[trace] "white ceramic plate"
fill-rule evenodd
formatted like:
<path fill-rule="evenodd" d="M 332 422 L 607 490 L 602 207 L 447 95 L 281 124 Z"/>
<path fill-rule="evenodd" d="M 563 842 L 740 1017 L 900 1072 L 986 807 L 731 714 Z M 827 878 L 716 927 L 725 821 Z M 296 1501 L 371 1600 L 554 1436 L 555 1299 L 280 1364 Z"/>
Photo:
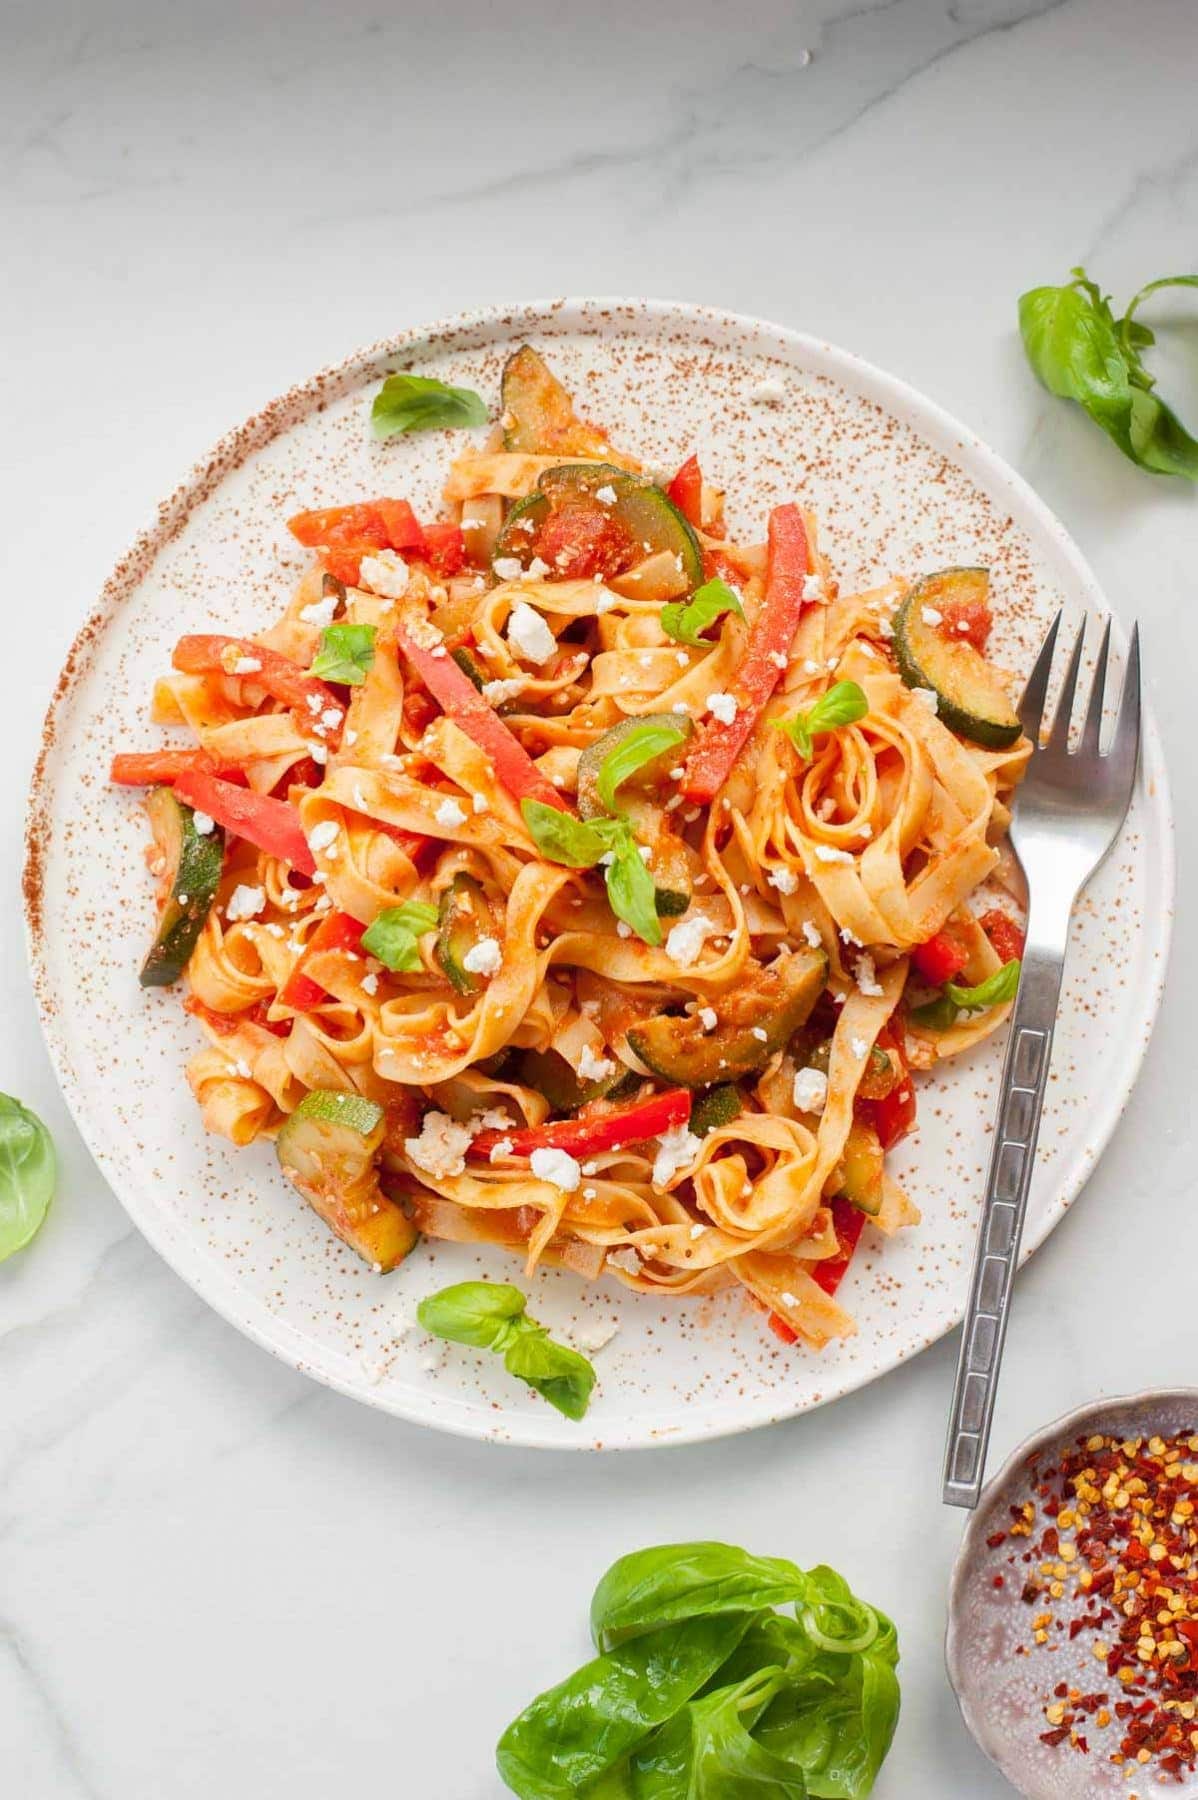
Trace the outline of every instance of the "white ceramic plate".
<path fill-rule="evenodd" d="M 497 1251 L 429 1244 L 390 1277 L 374 1277 L 329 1235 L 282 1180 L 269 1143 L 242 1152 L 204 1133 L 182 1071 L 200 1036 L 172 993 L 144 993 L 136 982 L 151 916 L 140 808 L 104 782 L 110 752 L 160 741 L 147 716 L 152 682 L 183 630 L 260 630 L 282 606 L 306 558 L 283 526 L 291 511 L 384 491 L 432 511 L 456 439 L 440 431 L 381 444 L 368 432 L 369 397 L 384 371 L 412 366 L 497 398 L 501 364 L 514 342 L 531 339 L 614 438 L 666 469 L 697 447 L 707 475 L 730 491 L 733 530 L 760 535 L 768 506 L 797 493 L 820 513 L 822 537 L 845 590 L 879 576 L 964 562 L 990 565 L 996 590 L 998 655 L 1022 671 L 1058 605 L 1074 614 L 1103 604 L 1091 574 L 1063 530 L 1023 482 L 964 428 L 899 381 L 824 343 L 757 321 L 671 303 L 594 301 L 539 304 L 469 316 L 375 346 L 292 391 L 227 437 L 172 496 L 115 571 L 64 670 L 32 792 L 26 889 L 33 968 L 47 1041 L 81 1132 L 132 1218 L 173 1267 L 224 1316 L 273 1353 L 351 1396 L 413 1420 L 470 1435 L 544 1446 L 636 1447 L 732 1432 L 802 1412 L 863 1384 L 930 1343 L 960 1319 L 1001 1045 L 996 1042 L 921 1085 L 919 1131 L 894 1162 L 924 1214 L 922 1226 L 885 1245 L 867 1234 L 843 1293 L 860 1331 L 821 1355 L 782 1346 L 738 1295 L 668 1303 L 546 1272 L 532 1284 L 532 1311 L 556 1328 L 585 1334 L 614 1319 L 621 1330 L 596 1359 L 601 1381 L 586 1422 L 573 1426 L 504 1374 L 496 1359 L 452 1346 L 443 1354 L 408 1323 L 417 1298 L 480 1269 L 521 1277 Z M 1155 1016 L 1165 964 L 1173 881 L 1168 795 L 1158 736 L 1146 723 L 1142 786 L 1120 844 L 1088 894 L 1075 926 L 1025 1246 L 1038 1246 L 1082 1187 L 1128 1096 Z M 766 377 L 783 392 L 772 404 L 754 392 Z"/>

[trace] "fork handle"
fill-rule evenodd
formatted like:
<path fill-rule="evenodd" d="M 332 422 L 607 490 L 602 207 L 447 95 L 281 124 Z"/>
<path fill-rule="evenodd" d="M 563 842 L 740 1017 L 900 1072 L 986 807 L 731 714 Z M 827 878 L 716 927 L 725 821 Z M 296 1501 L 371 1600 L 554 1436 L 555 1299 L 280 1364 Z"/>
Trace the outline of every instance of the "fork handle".
<path fill-rule="evenodd" d="M 1063 969 L 1068 921 L 1048 939 L 1033 941 L 1031 920 L 1000 1085 L 994 1140 L 983 1200 L 945 1453 L 943 1497 L 946 1504 L 976 1508 L 982 1487 L 1000 1365 L 1047 1080 Z"/>

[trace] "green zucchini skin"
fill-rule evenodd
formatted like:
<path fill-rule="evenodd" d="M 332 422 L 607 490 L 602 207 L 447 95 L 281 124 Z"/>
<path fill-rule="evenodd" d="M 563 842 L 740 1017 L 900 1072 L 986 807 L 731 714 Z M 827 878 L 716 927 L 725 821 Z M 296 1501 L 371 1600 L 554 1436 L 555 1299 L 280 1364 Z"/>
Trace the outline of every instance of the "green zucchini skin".
<path fill-rule="evenodd" d="M 555 454 L 582 456 L 600 455 L 607 447 L 601 435 L 578 418 L 569 394 L 536 351 L 524 344 L 509 357 L 502 374 L 501 395 L 504 424 L 504 446 L 506 450 L 531 454 Z"/>
<path fill-rule="evenodd" d="M 883 1169 L 884 1153 L 876 1130 L 862 1120 L 853 1119 L 838 1168 L 838 1177 L 833 1191 L 860 1211 L 875 1218 L 881 1211 L 883 1194 Z"/>
<path fill-rule="evenodd" d="M 783 958 L 738 990 L 722 1007 L 723 1015 L 712 1032 L 705 1031 L 697 1015 L 662 1015 L 628 1031 L 628 1044 L 640 1061 L 658 1077 L 678 1085 L 701 1088 L 730 1083 L 758 1072 L 805 1022 L 826 985 L 827 959 L 823 951 L 806 951 Z"/>
<path fill-rule="evenodd" d="M 280 1168 L 330 1229 L 373 1267 L 386 1272 L 397 1266 L 418 1242 L 419 1234 L 398 1203 L 380 1189 L 376 1159 L 387 1128 L 383 1107 L 355 1091 L 315 1090 L 308 1093 L 280 1128 L 275 1142 Z"/>
<path fill-rule="evenodd" d="M 434 956 L 456 992 L 465 997 L 479 993 L 484 985 L 483 978 L 466 969 L 464 960 L 469 951 L 484 936 L 489 935 L 490 911 L 480 883 L 465 871 L 459 871 L 442 894 L 439 903 L 438 930 L 434 948 Z"/>
<path fill-rule="evenodd" d="M 166 861 L 166 896 L 161 906 L 154 940 L 139 973 L 142 987 L 170 985 L 180 978 L 195 948 L 217 894 L 223 865 L 224 836 L 216 827 L 206 835 L 196 831 L 194 810 L 177 799 L 172 789 L 161 786 L 151 791 L 145 803 L 156 843 Z"/>
<path fill-rule="evenodd" d="M 641 1085 L 642 1078 L 619 1063 L 611 1075 L 600 1081 L 582 1082 L 562 1056 L 554 1051 L 526 1050 L 520 1057 L 516 1080 L 542 1094 L 548 1103 L 552 1114 L 568 1116 L 577 1112 L 580 1107 L 600 1098 L 618 1099 Z"/>
<path fill-rule="evenodd" d="M 706 1089 L 694 1103 L 688 1128 L 695 1137 L 703 1138 L 711 1131 L 732 1122 L 744 1111 L 744 1104 L 739 1089 L 734 1085 L 729 1083 Z"/>
<path fill-rule="evenodd" d="M 496 540 L 492 561 L 513 560 L 526 569 L 537 553 L 538 531 L 551 510 L 568 506 L 599 506 L 623 530 L 628 542 L 628 568 L 657 552 L 665 552 L 675 558 L 677 572 L 648 598 L 671 600 L 690 593 L 703 581 L 703 552 L 692 526 L 661 488 L 611 465 L 566 463 L 543 471 L 540 488 L 512 508 Z M 605 505 L 594 497 L 599 488 L 610 488 L 616 499 Z M 530 518 L 537 529 L 527 530 Z"/>
<path fill-rule="evenodd" d="M 921 617 L 925 606 L 937 611 L 945 601 L 984 598 L 988 591 L 988 570 L 973 568 L 951 568 L 917 581 L 895 615 L 893 645 L 900 674 L 908 688 L 925 688 L 936 692 L 938 717 L 952 732 L 990 749 L 1009 749 L 1021 736 L 1021 725 L 998 679 L 972 644 L 948 639 Z"/>

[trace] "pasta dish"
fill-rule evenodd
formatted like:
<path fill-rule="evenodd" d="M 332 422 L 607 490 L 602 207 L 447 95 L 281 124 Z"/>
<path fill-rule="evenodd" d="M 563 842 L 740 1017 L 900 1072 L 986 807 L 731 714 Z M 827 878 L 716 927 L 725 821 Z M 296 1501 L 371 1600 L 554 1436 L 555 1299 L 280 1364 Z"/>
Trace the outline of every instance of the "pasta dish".
<path fill-rule="evenodd" d="M 1017 987 L 1021 938 L 1000 891 L 1008 803 L 1030 751 L 999 670 L 984 655 L 992 617 L 984 568 L 904 574 L 862 593 L 841 593 L 810 513 L 795 501 L 772 508 L 755 542 L 728 535 L 723 498 L 690 455 L 670 480 L 645 470 L 584 418 L 536 351 L 524 346 L 509 359 L 494 431 L 448 465 L 442 520 L 422 523 L 403 500 L 353 498 L 288 521 L 312 559 L 284 613 L 251 637 L 215 630 L 181 637 L 152 697 L 154 723 L 187 729 L 185 743 L 116 757 L 112 779 L 147 792 L 159 918 L 141 978 L 148 986 L 180 982 L 204 1039 L 187 1072 L 206 1127 L 240 1145 L 273 1139 L 281 1168 L 327 1225 L 379 1272 L 394 1269 L 425 1236 L 486 1244 L 648 1293 L 705 1294 L 739 1284 L 784 1339 L 818 1347 L 855 1329 L 837 1292 L 865 1226 L 889 1236 L 920 1216 L 887 1164 L 916 1119 L 915 1075 L 998 1029 Z"/>

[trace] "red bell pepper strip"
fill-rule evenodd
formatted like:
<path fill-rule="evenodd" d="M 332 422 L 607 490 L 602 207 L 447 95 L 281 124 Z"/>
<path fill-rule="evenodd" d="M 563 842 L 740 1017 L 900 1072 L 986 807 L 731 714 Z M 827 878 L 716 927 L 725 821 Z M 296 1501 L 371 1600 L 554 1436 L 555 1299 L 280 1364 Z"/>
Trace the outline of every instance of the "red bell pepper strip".
<path fill-rule="evenodd" d="M 1008 915 L 996 908 L 982 915 L 978 922 L 990 941 L 993 948 L 1003 963 L 1022 958 L 1024 950 L 1024 934 Z"/>
<path fill-rule="evenodd" d="M 533 799 L 565 811 L 569 810 L 563 797 L 529 757 L 522 745 L 449 654 L 442 642 L 419 643 L 413 632 L 413 621 L 402 617 L 396 630 L 399 646 L 443 711 L 482 749 L 489 759 L 499 779 L 516 800 Z"/>
<path fill-rule="evenodd" d="M 667 496 L 693 527 L 702 528 L 702 475 L 697 456 L 692 454 L 680 467 L 667 488 Z"/>
<path fill-rule="evenodd" d="M 353 547 L 333 546 L 320 549 L 319 556 L 327 573 L 346 587 L 357 587 L 360 583 L 360 565 L 362 557 L 375 554 L 375 546 L 358 545 Z"/>
<path fill-rule="evenodd" d="M 692 741 L 681 786 L 684 796 L 693 803 L 709 805 L 726 781 L 761 712 L 783 673 L 773 658 L 788 656 L 804 605 L 804 583 L 810 571 L 810 551 L 802 509 L 791 503 L 774 509 L 769 520 L 766 588 L 761 610 L 751 630 L 744 659 L 731 685 L 738 709 L 730 724 L 708 716 Z"/>
<path fill-rule="evenodd" d="M 215 775 L 224 772 L 209 753 L 201 749 L 167 749 L 140 753 L 120 753 L 113 757 L 109 779 L 116 784 L 136 786 L 173 785 L 179 776 L 191 770 L 200 770 Z"/>
<path fill-rule="evenodd" d="M 193 674 L 233 674 L 238 661 L 243 659 L 259 666 L 244 671 L 246 678 L 251 678 L 282 704 L 298 709 L 309 724 L 330 708 L 343 715 L 343 706 L 334 690 L 320 679 L 310 675 L 292 660 L 249 639 L 219 634 L 186 635 L 177 642 L 172 658 L 174 668 Z"/>
<path fill-rule="evenodd" d="M 865 1223 L 866 1215 L 841 1196 L 831 1200 L 833 1221 L 840 1249 L 839 1256 L 822 1260 L 812 1268 L 812 1279 L 830 1296 L 836 1293 L 848 1269 Z"/>
<path fill-rule="evenodd" d="M 388 546 L 395 551 L 419 555 L 426 555 L 427 545 L 424 531 L 407 501 L 396 499 L 379 499 L 374 506 L 383 522 L 387 536 Z"/>
<path fill-rule="evenodd" d="M 876 1099 L 857 1099 L 854 1106 L 854 1114 L 876 1130 L 883 1151 L 889 1150 L 915 1127 L 917 1112 L 916 1093 L 906 1061 L 900 1037 L 887 1025 L 879 1032 L 876 1042 L 879 1049 L 885 1052 L 896 1072 L 896 1077 L 887 1093 Z"/>
<path fill-rule="evenodd" d="M 174 791 L 181 800 L 211 817 L 217 824 L 269 854 L 289 863 L 294 869 L 310 877 L 316 873 L 316 864 L 303 832 L 298 812 L 290 803 L 245 789 L 200 770 L 190 770 L 181 775 L 174 784 Z"/>
<path fill-rule="evenodd" d="M 332 912 L 323 919 L 306 945 L 303 958 L 289 976 L 278 996 L 280 1003 L 297 1011 L 308 1011 L 326 999 L 326 990 L 304 972 L 303 964 L 313 953 L 335 949 L 358 951 L 366 927 L 352 916 L 342 912 Z"/>
<path fill-rule="evenodd" d="M 460 527 L 452 522 L 431 524 L 423 528 L 425 547 L 424 553 L 438 575 L 446 579 L 460 572 L 466 561 L 465 541 Z"/>
<path fill-rule="evenodd" d="M 966 966 L 968 954 L 965 948 L 951 933 L 941 931 L 912 951 L 912 961 L 919 975 L 930 985 L 938 987 L 955 978 Z"/>
<path fill-rule="evenodd" d="M 786 1344 L 793 1345 L 798 1339 L 798 1333 L 778 1313 L 770 1312 L 767 1321 L 770 1330 Z"/>
<path fill-rule="evenodd" d="M 354 504 L 302 512 L 288 520 L 288 528 L 301 544 L 311 548 L 352 544 L 364 550 L 391 547 L 387 522 L 378 504 L 373 502 L 363 502 Z"/>
<path fill-rule="evenodd" d="M 617 1109 L 590 1117 L 555 1121 L 539 1127 L 507 1131 L 489 1130 L 479 1132 L 471 1141 L 468 1154 L 474 1158 L 488 1157 L 492 1148 L 501 1141 L 509 1144 L 512 1157 L 529 1158 L 536 1149 L 555 1148 L 578 1158 L 651 1138 L 688 1122 L 693 1098 L 689 1090 L 680 1088 L 656 1094 Z"/>

